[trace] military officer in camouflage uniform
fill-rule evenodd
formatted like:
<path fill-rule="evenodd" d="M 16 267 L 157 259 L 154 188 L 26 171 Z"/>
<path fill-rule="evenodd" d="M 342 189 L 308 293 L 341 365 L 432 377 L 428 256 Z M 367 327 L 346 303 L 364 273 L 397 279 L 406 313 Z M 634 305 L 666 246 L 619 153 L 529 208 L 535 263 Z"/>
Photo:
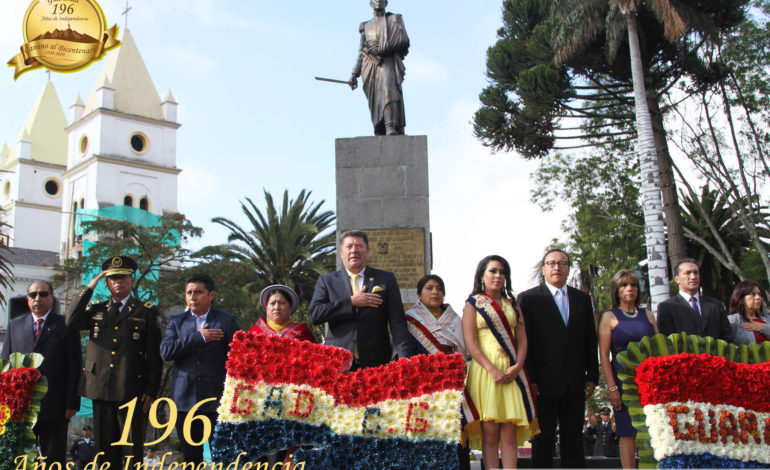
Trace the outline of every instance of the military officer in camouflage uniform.
<path fill-rule="evenodd" d="M 159 350 L 161 335 L 158 309 L 153 303 L 141 301 L 130 295 L 134 280 L 133 274 L 138 264 L 128 256 L 116 256 L 105 261 L 100 274 L 90 281 L 86 288 L 81 292 L 67 318 L 67 326 L 90 331 L 83 371 L 83 384 L 82 395 L 93 400 L 94 426 L 97 452 L 105 452 L 99 463 L 105 461 L 110 463 L 109 470 L 118 470 L 125 467 L 124 456 L 134 456 L 130 463 L 142 462 L 147 413 L 151 403 L 158 395 L 162 366 Z M 136 399 L 128 439 L 132 446 L 110 446 L 114 442 L 119 441 L 127 418 L 128 407 L 120 409 L 121 405 Z M 105 283 L 111 294 L 110 300 L 89 303 L 95 288 L 102 277 L 106 277 Z"/>

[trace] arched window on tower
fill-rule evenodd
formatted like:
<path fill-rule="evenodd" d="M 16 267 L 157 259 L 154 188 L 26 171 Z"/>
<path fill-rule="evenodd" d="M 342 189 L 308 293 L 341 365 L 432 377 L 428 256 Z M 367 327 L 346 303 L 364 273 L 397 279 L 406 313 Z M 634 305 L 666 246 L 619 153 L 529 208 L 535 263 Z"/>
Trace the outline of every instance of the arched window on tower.
<path fill-rule="evenodd" d="M 133 207 L 134 201 L 133 202 L 133 197 L 130 195 L 126 195 L 125 197 L 124 195 L 123 205 L 125 206 L 129 206 Z"/>
<path fill-rule="evenodd" d="M 148 211 L 150 210 L 150 202 L 147 196 L 143 197 L 139 200 L 139 208 Z"/>

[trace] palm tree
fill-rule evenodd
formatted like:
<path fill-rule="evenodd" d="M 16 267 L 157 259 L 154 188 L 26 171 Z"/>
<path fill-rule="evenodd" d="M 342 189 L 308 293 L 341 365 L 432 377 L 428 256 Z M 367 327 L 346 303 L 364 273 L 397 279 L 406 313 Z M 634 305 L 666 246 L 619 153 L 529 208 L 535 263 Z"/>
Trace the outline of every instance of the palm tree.
<path fill-rule="evenodd" d="M 699 195 L 692 193 L 683 193 L 681 197 L 683 204 L 682 208 L 685 233 L 688 239 L 688 255 L 698 261 L 704 293 L 728 303 L 734 285 L 741 280 L 752 279 L 766 284 L 767 280 L 751 236 L 742 221 L 737 208 L 738 204 L 747 205 L 746 201 L 731 202 L 726 195 L 710 188 L 708 184 L 703 186 Z M 767 228 L 770 217 L 767 206 L 762 205 L 755 196 L 755 203 L 758 208 L 752 223 L 764 241 L 770 238 L 770 232 Z"/>
<path fill-rule="evenodd" d="M 652 310 L 656 312 L 658 304 L 669 297 L 665 229 L 657 154 L 647 98 L 636 19 L 640 0 L 609 0 L 609 6 L 607 0 L 570 0 L 554 3 L 555 22 L 557 26 L 554 31 L 555 62 L 561 65 L 580 52 L 603 31 L 606 37 L 606 53 L 611 63 L 623 41 L 623 28 L 627 31 L 631 63 L 637 133 L 642 177 L 642 205 L 645 218 L 645 230 L 651 303 Z M 678 40 L 684 33 L 687 27 L 671 0 L 658 0 L 645 3 L 664 27 L 664 35 L 672 43 Z"/>
<path fill-rule="evenodd" d="M 272 195 L 264 190 L 266 205 L 264 214 L 249 197 L 240 205 L 250 224 L 249 228 L 243 228 L 231 220 L 223 217 L 216 217 L 211 220 L 229 229 L 228 242 L 239 242 L 228 246 L 233 257 L 251 265 L 262 285 L 283 284 L 293 287 L 298 293 L 301 303 L 310 301 L 317 276 L 335 269 L 335 234 L 332 228 L 336 219 L 333 211 L 322 211 L 323 200 L 315 204 L 309 201 L 311 192 L 302 190 L 295 200 L 290 200 L 287 189 L 284 193 L 280 211 L 276 208 Z"/>

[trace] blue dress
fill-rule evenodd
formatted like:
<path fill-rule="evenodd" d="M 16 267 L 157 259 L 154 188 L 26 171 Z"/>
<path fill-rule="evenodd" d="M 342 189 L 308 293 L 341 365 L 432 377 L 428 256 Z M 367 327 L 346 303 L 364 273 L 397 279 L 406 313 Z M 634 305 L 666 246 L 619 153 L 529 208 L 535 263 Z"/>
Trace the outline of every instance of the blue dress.
<path fill-rule="evenodd" d="M 636 318 L 628 318 L 619 308 L 613 308 L 612 311 L 617 319 L 618 323 L 611 333 L 611 362 L 614 378 L 621 394 L 623 393 L 622 384 L 618 379 L 618 373 L 622 368 L 617 359 L 617 355 L 621 352 L 626 350 L 629 343 L 638 341 L 645 336 L 653 336 L 655 331 L 647 316 L 645 309 L 639 309 Z M 636 430 L 632 425 L 628 409 L 624 403 L 620 410 L 615 410 L 616 435 L 622 437 L 627 436 L 636 437 Z"/>

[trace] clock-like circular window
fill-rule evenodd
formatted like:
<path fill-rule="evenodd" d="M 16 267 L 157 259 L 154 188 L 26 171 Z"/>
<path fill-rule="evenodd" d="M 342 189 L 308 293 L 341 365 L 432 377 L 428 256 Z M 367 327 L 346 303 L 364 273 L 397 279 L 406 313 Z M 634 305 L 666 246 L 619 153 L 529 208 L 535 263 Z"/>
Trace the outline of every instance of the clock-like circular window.
<path fill-rule="evenodd" d="M 60 183 L 57 179 L 53 178 L 49 178 L 45 180 L 44 185 L 44 190 L 47 195 L 51 197 L 55 197 L 59 195 L 61 187 Z"/>
<path fill-rule="evenodd" d="M 88 148 L 88 137 L 85 135 L 83 135 L 80 140 L 79 148 L 81 155 L 85 155 Z"/>
<path fill-rule="evenodd" d="M 142 155 L 146 153 L 149 149 L 149 139 L 144 133 L 140 132 L 134 132 L 130 137 L 129 143 L 132 151 L 138 155 Z"/>

